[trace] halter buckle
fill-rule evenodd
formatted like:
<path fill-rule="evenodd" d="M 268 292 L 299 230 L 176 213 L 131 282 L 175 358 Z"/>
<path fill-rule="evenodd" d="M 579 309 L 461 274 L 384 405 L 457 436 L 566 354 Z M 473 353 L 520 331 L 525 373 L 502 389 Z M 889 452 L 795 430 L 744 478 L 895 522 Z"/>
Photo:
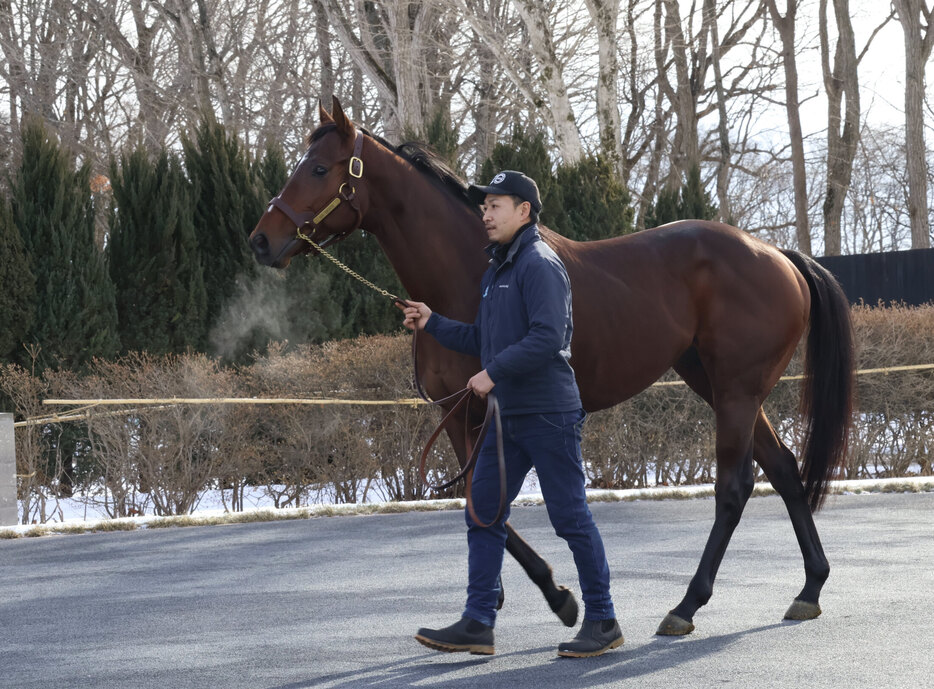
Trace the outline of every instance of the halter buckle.
<path fill-rule="evenodd" d="M 363 163 L 362 159 L 356 156 L 352 156 L 350 159 L 349 168 L 349 172 L 350 176 L 358 179 L 362 178 L 363 172 Z"/>

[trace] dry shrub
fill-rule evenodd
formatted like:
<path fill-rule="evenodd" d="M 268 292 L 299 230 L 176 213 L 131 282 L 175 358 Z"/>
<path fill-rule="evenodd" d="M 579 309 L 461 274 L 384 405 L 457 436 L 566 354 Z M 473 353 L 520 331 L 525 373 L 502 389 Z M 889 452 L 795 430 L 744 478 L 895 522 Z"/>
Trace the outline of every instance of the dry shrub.
<path fill-rule="evenodd" d="M 336 502 L 356 502 L 372 497 L 391 500 L 411 500 L 426 497 L 426 488 L 417 473 L 416 460 L 441 414 L 435 409 L 405 405 L 388 407 L 358 405 L 314 407 L 301 404 L 256 409 L 264 418 L 263 425 L 275 456 L 266 475 L 267 490 L 278 504 L 298 505 L 311 493 Z M 282 346 L 272 347 L 268 354 L 240 373 L 249 378 L 249 389 L 258 396 L 342 398 L 352 400 L 388 400 L 413 397 L 410 338 L 403 336 L 368 336 L 287 350 Z M 452 451 L 448 448 L 433 451 L 429 468 L 433 480 L 446 480 L 458 467 Z"/>
<path fill-rule="evenodd" d="M 17 489 L 22 523 L 45 523 L 60 513 L 57 502 L 59 496 L 66 497 L 71 494 L 68 460 L 63 456 L 61 439 L 64 429 L 60 424 L 48 423 L 17 428 L 15 434 Z M 40 377 L 17 365 L 0 365 L 0 393 L 11 402 L 15 422 L 49 415 L 51 409 L 42 405 L 42 400 L 56 393 L 56 381 L 68 377 L 68 374 L 56 374 L 50 371 Z"/>
<path fill-rule="evenodd" d="M 590 415 L 583 428 L 582 450 L 590 487 L 616 489 L 703 482 L 711 482 L 713 475 L 713 414 L 703 401 L 683 386 L 652 388 L 615 407 Z"/>
<path fill-rule="evenodd" d="M 142 511 L 138 492 L 147 494 L 155 514 L 164 516 L 190 513 L 197 505 L 203 491 L 214 479 L 219 459 L 219 440 L 224 430 L 222 421 L 228 410 L 224 405 L 173 405 L 162 407 L 143 406 L 126 415 L 94 415 L 88 421 L 88 429 L 99 465 L 101 482 L 104 490 L 103 507 L 115 517 Z M 203 355 L 153 357 L 146 354 L 132 354 L 115 361 L 94 360 L 88 375 L 74 381 L 69 393 L 77 397 L 121 398 L 227 397 L 233 390 L 232 372 L 219 370 L 216 362 Z"/>
<path fill-rule="evenodd" d="M 299 506 L 315 501 L 414 500 L 434 496 L 418 476 L 417 459 L 441 415 L 431 406 L 322 406 L 290 405 L 210 405 L 140 408 L 123 415 L 93 415 L 86 423 L 96 470 L 89 472 L 104 510 L 115 518 L 151 508 L 159 515 L 188 514 L 209 486 L 223 489 L 228 510 L 241 510 L 247 486 L 263 486 L 277 506 Z M 85 376 L 50 372 L 38 377 L 16 366 L 0 367 L 0 390 L 11 400 L 18 420 L 47 413 L 40 400 L 50 395 L 82 397 L 322 397 L 355 400 L 388 400 L 414 397 L 408 335 L 367 337 L 292 348 L 278 344 L 249 366 L 225 370 L 203 355 L 156 357 L 135 354 L 113 362 L 96 361 Z M 655 387 L 614 408 L 592 414 L 584 427 L 583 451 L 590 486 L 620 488 L 712 482 L 715 476 L 713 414 L 704 402 L 684 386 Z M 851 478 L 932 473 L 934 373 L 917 371 L 859 376 L 856 409 L 845 476 Z M 934 306 L 915 308 L 897 307 L 853 310 L 860 369 L 934 362 Z M 25 521 L 45 521 L 55 513 L 54 499 L 67 482 L 67 463 L 61 460 L 58 439 L 64 426 L 48 425 L 17 429 L 18 472 L 26 477 L 18 482 Z M 782 381 L 764 403 L 769 418 L 787 444 L 797 451 L 804 426 L 798 413 L 800 381 Z M 459 468 L 448 441 L 440 441 L 429 457 L 428 476 L 433 484 L 449 480 Z M 800 356 L 795 356 L 786 373 L 800 373 Z"/>
<path fill-rule="evenodd" d="M 653 388 L 612 409 L 592 414 L 584 428 L 583 453 L 588 466 L 588 477 L 593 487 L 639 487 L 652 484 L 707 483 L 715 477 L 714 427 L 712 410 L 685 386 Z M 841 478 L 865 478 L 932 473 L 931 451 L 934 440 L 934 374 L 930 371 L 911 371 L 858 375 L 853 424 L 849 438 L 849 453 Z M 934 306 L 910 307 L 893 305 L 887 308 L 859 306 L 852 309 L 859 370 L 918 364 L 934 364 Z M 764 403 L 765 412 L 785 443 L 797 453 L 803 440 L 804 424 L 799 412 L 800 381 L 780 381 Z M 802 346 L 784 373 L 797 376 L 802 370 Z"/>
<path fill-rule="evenodd" d="M 932 473 L 932 448 L 934 441 L 934 371 L 912 371 L 868 374 L 858 377 L 857 410 L 846 470 L 848 477 L 855 478 L 874 476 L 903 476 L 916 473 L 927 475 Z M 858 351 L 859 367 L 863 369 L 934 363 L 934 306 L 910 307 L 894 305 L 887 308 L 855 307 L 853 311 Z"/>

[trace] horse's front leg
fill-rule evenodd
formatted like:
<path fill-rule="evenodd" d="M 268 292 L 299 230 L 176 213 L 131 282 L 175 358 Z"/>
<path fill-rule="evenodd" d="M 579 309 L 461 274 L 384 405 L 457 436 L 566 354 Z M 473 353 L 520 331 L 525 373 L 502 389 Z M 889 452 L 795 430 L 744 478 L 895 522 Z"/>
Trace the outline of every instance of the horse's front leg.
<path fill-rule="evenodd" d="M 578 617 L 578 605 L 572 592 L 564 586 L 557 586 L 554 581 L 552 568 L 515 530 L 508 521 L 506 527 L 507 532 L 506 549 L 519 563 L 531 579 L 541 590 L 551 609 L 565 625 L 571 627 L 575 625 Z M 445 429 L 454 449 L 461 468 L 465 465 L 468 458 L 466 450 L 463 417 L 450 421 Z M 501 582 L 498 609 L 502 607 L 504 600 L 504 590 Z"/>
<path fill-rule="evenodd" d="M 693 618 L 698 609 L 705 605 L 712 595 L 714 580 L 728 545 L 754 487 L 752 456 L 753 427 L 758 409 L 755 398 L 740 396 L 731 398 L 724 394 L 724 400 L 718 402 L 716 408 L 716 440 L 717 474 L 715 492 L 715 520 L 696 572 L 683 599 L 663 620 L 656 633 L 660 635 L 676 636 L 688 634 L 694 630 Z"/>

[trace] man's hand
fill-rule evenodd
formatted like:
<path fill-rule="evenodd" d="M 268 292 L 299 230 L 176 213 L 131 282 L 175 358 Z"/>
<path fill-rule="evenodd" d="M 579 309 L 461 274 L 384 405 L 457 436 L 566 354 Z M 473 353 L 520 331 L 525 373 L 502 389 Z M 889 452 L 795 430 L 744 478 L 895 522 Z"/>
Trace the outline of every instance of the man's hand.
<path fill-rule="evenodd" d="M 407 301 L 405 305 L 396 301 L 396 306 L 403 311 L 404 317 L 403 325 L 410 330 L 423 330 L 432 313 L 431 309 L 425 304 L 421 302 Z"/>
<path fill-rule="evenodd" d="M 494 388 L 495 384 L 490 377 L 485 369 L 472 377 L 467 383 L 467 388 L 474 392 L 478 397 L 485 398 L 490 391 Z"/>

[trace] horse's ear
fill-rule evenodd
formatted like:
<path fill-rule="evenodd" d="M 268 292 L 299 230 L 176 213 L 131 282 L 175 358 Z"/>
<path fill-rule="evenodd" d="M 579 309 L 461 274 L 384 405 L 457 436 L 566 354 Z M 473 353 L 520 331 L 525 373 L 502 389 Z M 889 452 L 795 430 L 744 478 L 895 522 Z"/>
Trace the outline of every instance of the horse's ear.
<path fill-rule="evenodd" d="M 334 121 L 331 115 L 324 108 L 319 98 L 319 112 L 320 124 L 324 124 L 331 123 Z"/>
<path fill-rule="evenodd" d="M 332 96 L 332 117 L 337 126 L 338 132 L 350 138 L 355 135 L 355 129 L 353 124 L 345 114 L 339 101 L 336 96 Z"/>

